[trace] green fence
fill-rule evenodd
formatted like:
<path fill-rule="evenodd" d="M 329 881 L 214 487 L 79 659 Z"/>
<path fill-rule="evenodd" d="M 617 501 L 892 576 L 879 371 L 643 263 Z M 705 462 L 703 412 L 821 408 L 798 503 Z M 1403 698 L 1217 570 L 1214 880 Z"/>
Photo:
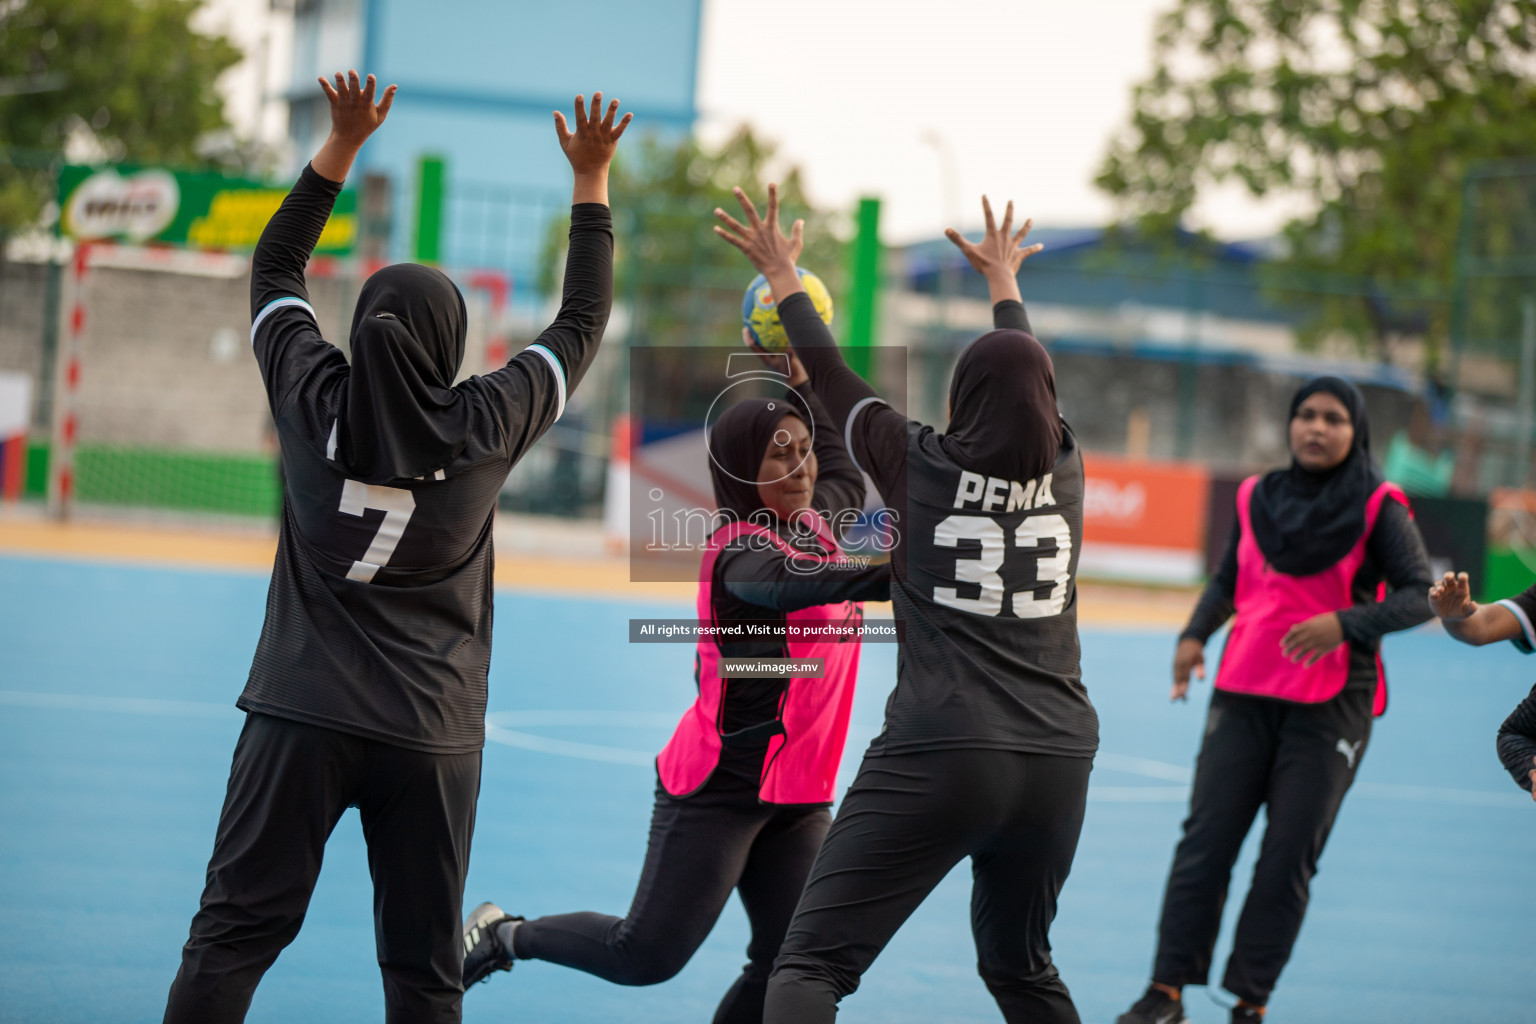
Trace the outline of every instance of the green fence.
<path fill-rule="evenodd" d="M 277 516 L 281 501 L 281 488 L 276 457 L 263 455 L 241 455 L 156 448 L 82 444 L 75 449 L 76 500 L 83 505 L 107 505 L 271 518 Z M 29 445 L 25 495 L 39 499 L 46 498 L 49 451 L 47 444 Z"/>

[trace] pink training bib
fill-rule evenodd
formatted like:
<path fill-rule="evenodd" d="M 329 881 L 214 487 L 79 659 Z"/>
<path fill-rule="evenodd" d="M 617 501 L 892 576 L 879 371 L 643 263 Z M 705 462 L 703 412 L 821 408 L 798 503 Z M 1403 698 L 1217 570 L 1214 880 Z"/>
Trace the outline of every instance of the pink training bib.
<path fill-rule="evenodd" d="M 1310 576 L 1291 576 L 1274 569 L 1266 560 L 1254 536 L 1250 514 L 1252 494 L 1260 478 L 1254 475 L 1241 483 L 1236 500 L 1239 526 L 1238 577 L 1234 601 L 1236 612 L 1214 686 L 1232 692 L 1271 697 L 1302 703 L 1320 703 L 1333 698 L 1344 689 L 1349 670 L 1350 648 L 1347 641 L 1306 667 L 1288 660 L 1282 652 L 1281 640 L 1293 625 L 1318 614 L 1343 610 L 1352 606 L 1352 583 L 1365 559 L 1365 549 L 1384 500 L 1390 498 L 1409 506 L 1406 496 L 1394 483 L 1383 482 L 1371 496 L 1365 509 L 1365 531 L 1347 555 L 1328 569 Z M 1374 714 L 1380 716 L 1386 709 L 1387 689 L 1383 665 L 1378 652 Z M 1378 588 L 1377 601 L 1385 596 L 1385 583 Z"/>
<path fill-rule="evenodd" d="M 856 640 L 792 641 L 786 646 L 789 658 L 822 658 L 825 663 L 825 678 L 791 678 L 778 714 L 782 732 L 771 737 L 765 757 L 759 794 L 761 801 L 778 804 L 830 803 L 846 737 L 856 679 L 860 642 Z M 699 694 L 656 761 L 662 786 L 673 796 L 688 795 L 703 786 L 717 765 L 722 747 L 720 720 L 728 685 L 762 685 L 758 680 L 726 680 L 719 675 L 720 649 L 715 639 L 703 639 L 697 646 Z M 797 551 L 769 529 L 737 521 L 715 532 L 701 561 L 696 614 L 702 623 L 715 624 L 712 593 L 714 565 L 725 546 L 745 534 L 756 534 L 788 556 L 802 560 L 833 561 L 843 556 L 824 523 L 816 516 L 818 539 L 826 554 L 822 556 Z M 823 621 L 858 623 L 862 618 L 862 606 L 855 601 L 803 609 L 786 615 L 789 624 Z"/>

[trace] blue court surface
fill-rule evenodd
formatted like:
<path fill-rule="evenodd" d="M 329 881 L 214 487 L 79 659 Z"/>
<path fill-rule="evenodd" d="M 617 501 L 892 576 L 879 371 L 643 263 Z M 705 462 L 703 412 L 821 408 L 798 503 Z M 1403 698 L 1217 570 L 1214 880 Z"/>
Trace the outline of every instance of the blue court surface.
<path fill-rule="evenodd" d="M 266 579 L 258 574 L 158 570 L 6 556 L 0 571 L 0 1021 L 157 1022 L 198 899 L 241 715 L 234 709 L 263 616 Z M 1385 655 L 1394 690 L 1322 862 L 1307 923 L 1270 1009 L 1270 1022 L 1535 1022 L 1536 806 L 1501 771 L 1493 751 L 1495 728 L 1529 688 L 1536 664 L 1508 647 L 1473 651 L 1427 629 L 1388 640 Z M 688 614 L 684 606 L 499 593 L 488 742 L 467 905 L 489 898 L 525 916 L 584 909 L 624 912 L 641 862 L 653 792 L 650 759 L 693 694 L 688 646 L 626 644 L 628 618 Z M 1083 631 L 1084 675 L 1102 719 L 1102 743 L 1084 833 L 1053 934 L 1057 960 L 1086 1022 L 1111 1022 L 1146 984 L 1163 881 L 1178 834 L 1209 687 L 1197 686 L 1190 705 L 1170 706 L 1166 695 L 1173 638 L 1165 632 L 1092 630 Z M 263 981 L 248 1018 L 253 1022 L 376 1021 L 382 1018 L 364 847 L 354 810 L 337 827 L 304 930 Z M 734 901 L 705 945 L 677 979 L 649 989 L 622 989 L 546 963 L 525 963 L 465 995 L 467 1021 L 705 1021 L 744 960 L 746 920 Z M 842 1008 L 844 1021 L 995 1021 L 999 1015 L 975 972 L 963 863 L 914 915 Z M 894 647 L 867 646 L 843 785 L 877 726 L 894 673 Z M 1223 940 L 1228 939 L 1256 848 L 1257 827 L 1238 867 Z M 1199 989 L 1187 993 L 1192 1020 L 1213 1024 L 1227 1015 Z"/>

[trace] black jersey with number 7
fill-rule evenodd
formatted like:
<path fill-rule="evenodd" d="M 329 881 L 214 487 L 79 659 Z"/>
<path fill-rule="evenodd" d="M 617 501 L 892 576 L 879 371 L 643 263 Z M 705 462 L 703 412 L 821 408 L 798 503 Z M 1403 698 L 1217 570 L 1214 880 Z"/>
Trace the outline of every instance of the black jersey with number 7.
<path fill-rule="evenodd" d="M 302 274 L 340 188 L 307 168 L 262 237 L 252 264 L 252 343 L 277 427 L 286 486 L 278 547 L 264 625 L 239 708 L 307 722 L 427 752 L 467 753 L 483 746 L 492 617 L 492 528 L 497 496 L 510 468 L 556 420 L 596 352 L 612 297 L 612 230 L 608 207 L 591 203 L 574 206 L 563 303 L 554 323 L 504 367 L 453 386 L 467 409 L 464 453 L 416 477 L 367 483 L 348 470 L 339 433 L 351 368 L 341 352 L 321 337 Z"/>

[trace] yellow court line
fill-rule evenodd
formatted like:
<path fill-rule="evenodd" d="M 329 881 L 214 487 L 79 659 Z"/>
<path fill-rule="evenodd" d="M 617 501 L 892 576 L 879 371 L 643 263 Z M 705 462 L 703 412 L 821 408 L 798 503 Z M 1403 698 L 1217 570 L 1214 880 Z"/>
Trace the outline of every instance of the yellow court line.
<path fill-rule="evenodd" d="M 61 523 L 53 520 L 0 518 L 0 552 L 122 563 L 270 571 L 275 556 L 276 536 L 262 533 L 227 533 L 190 529 L 84 522 Z"/>
<path fill-rule="evenodd" d="M 60 523 L 51 519 L 0 517 L 0 552 L 122 564 L 269 572 L 275 557 L 276 535 L 260 532 L 224 532 L 202 529 L 92 522 Z M 697 589 L 694 582 L 631 583 L 628 562 L 624 558 L 564 559 L 531 556 L 521 551 L 505 551 L 497 555 L 494 584 L 500 589 L 631 599 L 692 600 Z M 1195 591 L 1179 589 L 1138 589 L 1085 581 L 1079 585 L 1079 622 L 1090 626 L 1130 626 L 1176 630 L 1184 624 L 1195 599 Z M 874 604 L 868 613 L 876 617 L 889 616 L 889 604 Z"/>

